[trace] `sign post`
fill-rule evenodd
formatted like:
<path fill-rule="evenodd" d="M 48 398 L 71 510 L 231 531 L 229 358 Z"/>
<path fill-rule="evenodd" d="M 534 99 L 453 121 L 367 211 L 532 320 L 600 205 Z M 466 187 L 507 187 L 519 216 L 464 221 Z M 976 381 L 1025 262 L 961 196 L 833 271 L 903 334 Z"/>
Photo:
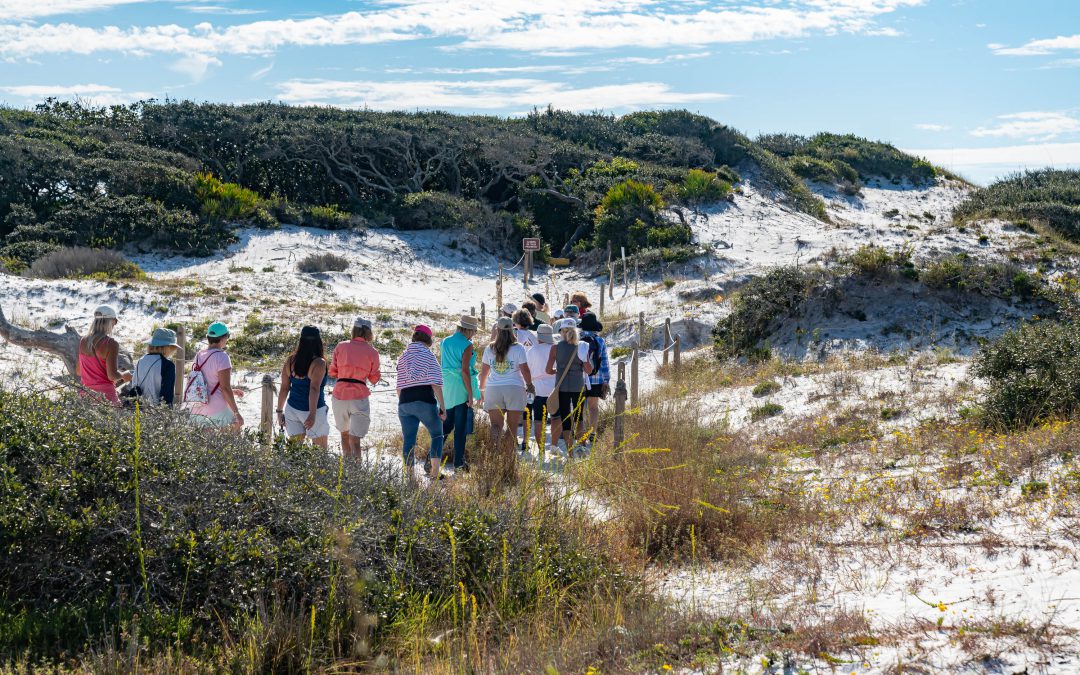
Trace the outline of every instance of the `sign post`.
<path fill-rule="evenodd" d="M 527 286 L 532 277 L 532 273 L 533 253 L 541 251 L 541 242 L 540 238 L 534 237 L 529 237 L 522 240 L 522 248 L 524 253 L 523 277 L 525 286 Z"/>

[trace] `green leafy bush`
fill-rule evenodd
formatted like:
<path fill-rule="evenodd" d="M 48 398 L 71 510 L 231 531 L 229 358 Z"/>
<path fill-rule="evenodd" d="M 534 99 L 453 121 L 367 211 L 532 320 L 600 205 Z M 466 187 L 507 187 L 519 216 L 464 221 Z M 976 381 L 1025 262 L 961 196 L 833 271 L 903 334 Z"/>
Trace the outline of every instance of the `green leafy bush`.
<path fill-rule="evenodd" d="M 821 282 L 819 273 L 794 266 L 774 268 L 763 276 L 751 279 L 739 292 L 734 300 L 731 314 L 717 322 L 713 330 L 714 353 L 720 358 L 751 354 L 767 336 L 770 327 L 773 322 L 796 311 L 812 289 Z"/>
<path fill-rule="evenodd" d="M 34 261 L 29 268 L 30 274 L 36 277 L 49 279 L 91 277 L 98 277 L 106 279 L 137 279 L 145 277 L 145 273 L 135 264 L 116 251 L 81 247 L 69 247 L 55 250 Z"/>
<path fill-rule="evenodd" d="M 677 196 L 681 202 L 694 206 L 700 205 L 705 203 L 721 201 L 728 198 L 731 193 L 731 184 L 721 179 L 716 173 L 698 169 L 690 169 L 676 190 Z"/>
<path fill-rule="evenodd" d="M 142 655 L 178 650 L 215 661 L 224 643 L 250 640 L 241 651 L 248 669 L 295 672 L 347 658 L 358 665 L 419 615 L 433 629 L 454 627 L 454 599 L 474 597 L 480 612 L 497 612 L 507 621 L 537 605 L 550 592 L 569 599 L 590 591 L 595 580 L 617 574 L 560 525 L 558 509 L 479 503 L 410 487 L 395 468 L 355 465 L 314 446 L 275 445 L 268 451 L 252 437 L 192 427 L 184 415 L 155 407 L 136 417 L 68 395 L 57 399 L 0 391 L 0 654 L 37 662 L 125 642 L 133 634 Z M 212 669 L 245 670 L 243 664 L 219 663 Z"/>
<path fill-rule="evenodd" d="M 982 404 L 985 415 L 991 423 L 1014 427 L 1028 425 L 1043 419 L 1057 416 L 1068 417 L 1080 410 L 1080 326 L 1074 322 L 1038 322 L 1024 325 L 1005 334 L 978 354 L 974 364 L 974 375 L 987 380 L 988 384 Z"/>
<path fill-rule="evenodd" d="M 959 206 L 954 211 L 954 220 L 959 223 L 986 218 L 998 218 L 1022 221 L 1036 221 L 1044 223 L 1066 237 L 1080 242 L 1080 170 L 1054 170 L 1048 169 L 1015 174 L 974 192 Z"/>
<path fill-rule="evenodd" d="M 773 380 L 767 380 L 759 383 L 753 388 L 752 393 L 753 397 L 761 397 L 768 396 L 781 390 L 781 385 L 777 382 Z"/>
<path fill-rule="evenodd" d="M 891 253 L 882 247 L 865 244 L 842 260 L 851 270 L 855 275 L 872 278 L 886 278 L 898 273 L 909 278 L 917 278 L 919 274 L 914 265 L 912 258 L 913 249 L 909 246 L 904 246 Z"/>
<path fill-rule="evenodd" d="M 901 151 L 891 145 L 848 134 L 820 133 L 809 138 L 790 134 L 778 134 L 761 136 L 756 140 L 762 147 L 782 157 L 807 156 L 821 160 L 843 175 L 846 171 L 841 164 L 857 172 L 856 178 L 866 178 L 879 177 L 899 180 L 906 179 L 917 184 L 932 181 L 938 173 L 937 169 L 924 160 Z"/>
<path fill-rule="evenodd" d="M 982 263 L 962 253 L 936 260 L 928 264 L 919 274 L 920 280 L 930 288 L 941 289 L 954 289 L 975 292 L 985 296 L 1006 298 L 1016 296 L 1027 298 L 1035 296 L 1039 286 L 1038 281 L 1021 268 L 1010 263 Z"/>
<path fill-rule="evenodd" d="M 303 209 L 302 224 L 306 226 L 330 229 L 346 229 L 352 225 L 354 218 L 351 214 L 345 212 L 333 205 L 313 206 Z"/>
<path fill-rule="evenodd" d="M 689 227 L 665 221 L 661 212 L 665 205 L 663 199 L 652 185 L 633 180 L 626 180 L 615 185 L 606 193 L 596 210 L 596 227 L 595 242 L 598 247 L 606 246 L 609 242 L 616 250 L 625 246 L 630 253 L 646 247 L 662 248 L 688 244 L 691 238 Z"/>
<path fill-rule="evenodd" d="M 254 217 L 261 204 L 261 199 L 258 193 L 234 183 L 223 182 L 208 172 L 195 174 L 195 195 L 199 202 L 202 214 L 213 223 L 242 221 Z"/>
<path fill-rule="evenodd" d="M 789 164 L 796 175 L 809 180 L 829 184 L 842 184 L 859 185 L 860 179 L 858 172 L 852 167 L 844 162 L 836 159 L 828 160 L 806 155 L 797 155 L 788 159 Z"/>
<path fill-rule="evenodd" d="M 783 412 L 783 406 L 770 402 L 750 409 L 750 417 L 751 421 L 758 421 L 777 416 Z"/>

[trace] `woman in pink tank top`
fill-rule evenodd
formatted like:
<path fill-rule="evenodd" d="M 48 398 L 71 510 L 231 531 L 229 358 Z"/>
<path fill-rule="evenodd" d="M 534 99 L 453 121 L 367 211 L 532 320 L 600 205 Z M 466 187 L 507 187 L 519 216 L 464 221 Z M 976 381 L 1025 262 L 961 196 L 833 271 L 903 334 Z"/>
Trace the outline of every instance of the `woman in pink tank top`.
<path fill-rule="evenodd" d="M 118 320 L 116 312 L 111 306 L 103 305 L 95 310 L 93 322 L 89 334 L 80 340 L 78 357 L 77 372 L 85 389 L 83 395 L 92 395 L 86 391 L 98 394 L 105 400 L 116 405 L 120 403 L 116 387 L 119 381 L 130 382 L 131 374 L 127 372 L 120 372 L 118 368 L 119 344 L 110 335 Z"/>

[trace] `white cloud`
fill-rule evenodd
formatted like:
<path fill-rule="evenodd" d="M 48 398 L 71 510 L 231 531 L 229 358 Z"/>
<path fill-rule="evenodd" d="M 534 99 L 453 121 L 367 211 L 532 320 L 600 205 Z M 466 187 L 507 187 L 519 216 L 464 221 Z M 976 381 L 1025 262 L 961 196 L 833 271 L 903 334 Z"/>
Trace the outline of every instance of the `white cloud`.
<path fill-rule="evenodd" d="M 925 131 L 938 132 L 948 131 L 951 127 L 946 125 L 930 123 L 920 123 L 914 125 L 916 129 Z"/>
<path fill-rule="evenodd" d="M 212 66 L 222 66 L 221 60 L 213 56 L 208 56 L 200 54 L 192 54 L 179 59 L 170 65 L 170 69 L 187 76 L 194 83 L 201 82 L 205 77 Z"/>
<path fill-rule="evenodd" d="M 711 56 L 713 52 L 705 51 L 699 52 L 670 54 L 658 57 L 623 57 L 608 60 L 610 63 L 640 65 L 656 65 L 673 62 L 704 58 Z"/>
<path fill-rule="evenodd" d="M 75 13 L 82 13 L 111 8 L 115 6 L 144 2 L 148 0 L 3 0 L 0 4 L 0 20 L 25 20 L 48 16 Z"/>
<path fill-rule="evenodd" d="M 262 14 L 265 10 L 229 7 L 222 5 L 178 5 L 179 9 L 192 13 L 201 14 L 236 16 Z"/>
<path fill-rule="evenodd" d="M 536 79 L 509 78 L 492 80 L 452 81 L 439 80 L 385 81 L 291 80 L 279 84 L 279 98 L 285 102 L 303 105 L 331 105 L 347 108 L 368 108 L 384 110 L 432 109 L 517 110 L 550 105 L 563 110 L 614 110 L 637 109 L 663 105 L 675 105 L 728 98 L 726 94 L 677 92 L 664 83 L 648 82 L 575 88 L 562 83 Z"/>
<path fill-rule="evenodd" d="M 318 46 L 363 44 L 430 38 L 452 38 L 457 48 L 491 48 L 551 55 L 603 48 L 682 48 L 692 45 L 745 42 L 821 34 L 882 32 L 875 20 L 902 7 L 924 4 L 925 0 L 743 0 L 740 4 L 706 7 L 676 3 L 664 5 L 653 0 L 511 0 L 384 0 L 376 10 L 295 19 L 267 20 L 220 27 L 205 22 L 190 28 L 174 25 L 93 28 L 69 24 L 0 25 L 0 56 L 24 57 L 47 53 L 88 53 L 102 51 L 222 54 L 267 54 L 285 46 Z M 124 0 L 84 0 L 88 2 L 119 2 Z"/>
<path fill-rule="evenodd" d="M 1060 112 L 1042 112 L 1034 111 L 998 116 L 996 125 L 976 128 L 969 133 L 974 137 L 985 137 L 1025 138 L 1032 141 L 1040 141 L 1051 140 L 1061 135 L 1080 132 L 1080 120 Z"/>
<path fill-rule="evenodd" d="M 996 55 L 1011 56 L 1027 56 L 1052 54 L 1058 51 L 1080 51 L 1080 34 L 1069 36 L 1060 36 L 1053 38 L 1033 40 L 1018 47 L 1009 47 L 1005 45 L 994 43 L 987 45 Z"/>
<path fill-rule="evenodd" d="M 47 98 L 70 99 L 79 99 L 94 105 L 105 106 L 128 103 L 154 97 L 150 92 L 126 92 L 114 86 L 89 83 L 72 85 L 26 85 L 4 86 L 0 87 L 0 92 L 23 100 L 22 103 L 37 103 Z"/>
<path fill-rule="evenodd" d="M 997 178 L 1013 172 L 1048 167 L 1063 169 L 1080 168 L 1080 143 L 1048 143 L 985 148 L 921 149 L 904 149 L 908 153 L 926 158 L 932 163 L 958 173 L 977 183 L 986 184 Z"/>

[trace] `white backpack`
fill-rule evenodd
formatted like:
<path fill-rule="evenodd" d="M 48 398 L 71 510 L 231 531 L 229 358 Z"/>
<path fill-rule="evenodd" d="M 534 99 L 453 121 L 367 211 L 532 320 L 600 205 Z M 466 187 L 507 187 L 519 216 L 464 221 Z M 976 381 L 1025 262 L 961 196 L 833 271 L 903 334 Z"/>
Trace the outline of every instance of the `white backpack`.
<path fill-rule="evenodd" d="M 208 390 L 207 382 L 202 370 L 206 363 L 218 350 L 211 350 L 203 360 L 201 364 L 196 360 L 193 364 L 191 372 L 188 374 L 183 397 L 184 403 L 205 404 L 209 402 L 211 396 L 215 393 L 218 388 L 219 384 L 215 384 L 213 389 Z"/>

